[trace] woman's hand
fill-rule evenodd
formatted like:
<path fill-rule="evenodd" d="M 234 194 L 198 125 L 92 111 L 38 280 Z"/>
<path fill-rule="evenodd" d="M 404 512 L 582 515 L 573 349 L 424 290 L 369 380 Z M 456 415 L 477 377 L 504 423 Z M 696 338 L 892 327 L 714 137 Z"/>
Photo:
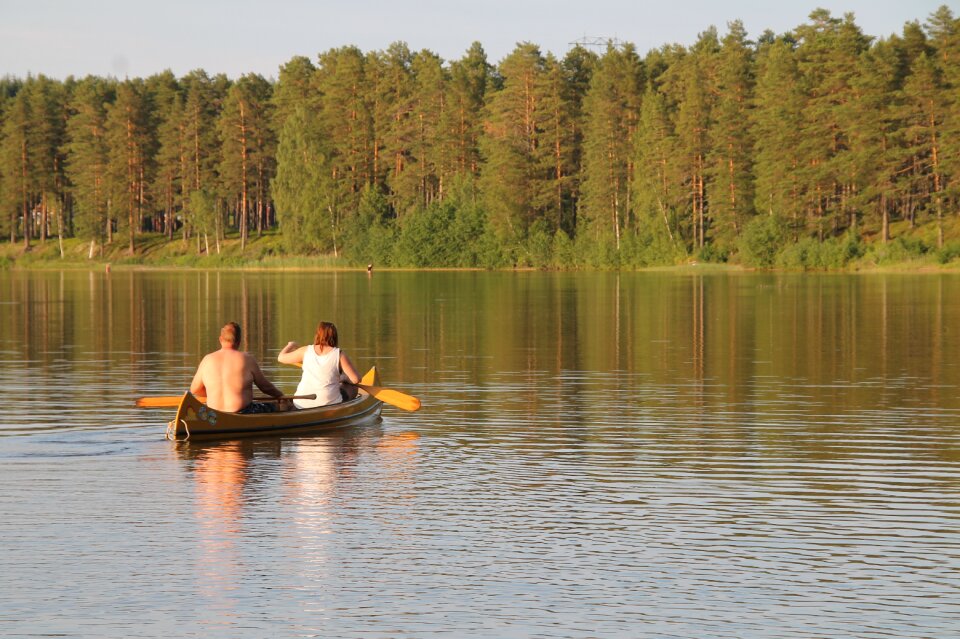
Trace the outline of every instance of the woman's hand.
<path fill-rule="evenodd" d="M 278 355 L 277 359 L 280 363 L 289 364 L 297 364 L 302 363 L 304 347 L 299 347 L 296 342 L 290 341 L 281 350 Z"/>

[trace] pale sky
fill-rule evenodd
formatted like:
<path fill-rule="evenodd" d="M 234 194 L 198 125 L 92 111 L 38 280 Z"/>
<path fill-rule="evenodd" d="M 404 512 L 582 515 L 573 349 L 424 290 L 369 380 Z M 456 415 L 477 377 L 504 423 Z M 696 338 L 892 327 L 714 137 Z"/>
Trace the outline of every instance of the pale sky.
<path fill-rule="evenodd" d="M 271 2 L 235 0 L 0 0 L 0 75 L 42 74 L 55 78 L 86 75 L 144 77 L 169 69 L 179 77 L 196 68 L 233 77 L 252 72 L 274 79 L 280 66 L 298 54 L 315 61 L 318 53 L 338 46 L 355 45 L 366 51 L 386 49 L 393 41 L 405 41 L 412 50 L 429 49 L 447 60 L 460 58 L 474 40 L 482 43 L 491 63 L 497 63 L 521 41 L 537 43 L 543 51 L 562 56 L 574 41 L 587 36 L 619 39 L 635 44 L 640 54 L 669 43 L 692 44 L 700 33 L 713 24 L 723 35 L 728 22 L 740 18 L 752 39 L 768 28 L 779 34 L 803 24 L 812 10 L 823 6 L 838 18 L 852 11 L 860 28 L 871 37 L 899 33 L 906 21 L 924 21 L 939 5 L 948 4 L 957 15 L 956 0 L 812 0 L 803 3 L 772 0 L 662 0 L 655 2 L 636 0 L 470 0 L 275 0 Z"/>

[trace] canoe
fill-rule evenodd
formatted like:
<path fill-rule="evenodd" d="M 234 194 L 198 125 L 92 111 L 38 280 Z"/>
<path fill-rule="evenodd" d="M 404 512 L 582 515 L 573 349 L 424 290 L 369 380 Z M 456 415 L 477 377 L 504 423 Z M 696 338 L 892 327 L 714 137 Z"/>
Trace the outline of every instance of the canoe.
<path fill-rule="evenodd" d="M 207 439 L 223 439 L 259 435 L 279 435 L 309 432 L 322 432 L 375 422 L 379 418 L 382 402 L 361 389 L 357 397 L 348 401 L 327 406 L 273 413 L 243 414 L 218 411 L 209 408 L 190 392 L 186 392 L 181 400 L 175 419 L 167 424 L 166 438 L 177 441 Z M 363 376 L 361 383 L 370 386 L 380 386 L 378 371 L 373 367 Z"/>

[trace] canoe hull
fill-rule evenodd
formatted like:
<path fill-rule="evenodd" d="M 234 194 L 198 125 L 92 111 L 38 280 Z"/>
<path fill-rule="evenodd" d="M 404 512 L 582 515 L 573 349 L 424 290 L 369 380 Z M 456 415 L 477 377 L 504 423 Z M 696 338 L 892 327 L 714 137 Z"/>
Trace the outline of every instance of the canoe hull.
<path fill-rule="evenodd" d="M 210 409 L 189 392 L 185 393 L 178 408 L 175 419 L 168 424 L 167 439 L 186 440 L 232 439 L 240 437 L 253 436 L 317 433 L 372 423 L 379 419 L 382 402 L 361 390 L 356 398 L 346 402 L 315 408 L 275 413 L 243 414 L 224 412 Z M 368 385 L 379 385 L 379 376 L 374 366 L 362 379 L 362 383 Z"/>

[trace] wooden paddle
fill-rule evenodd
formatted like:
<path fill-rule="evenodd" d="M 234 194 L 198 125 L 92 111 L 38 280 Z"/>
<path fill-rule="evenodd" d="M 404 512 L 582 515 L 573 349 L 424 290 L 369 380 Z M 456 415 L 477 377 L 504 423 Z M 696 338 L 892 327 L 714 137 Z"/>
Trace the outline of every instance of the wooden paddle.
<path fill-rule="evenodd" d="M 183 396 L 165 396 L 143 397 L 136 399 L 136 407 L 148 407 L 152 408 L 159 407 L 177 407 L 179 406 Z M 283 396 L 279 398 L 267 397 L 255 397 L 253 401 L 266 402 L 270 402 L 282 400 L 305 399 L 316 399 L 316 394 L 298 396 Z M 197 396 L 198 401 L 205 402 L 206 396 Z"/>
<path fill-rule="evenodd" d="M 383 402 L 408 411 L 417 411 L 421 406 L 421 401 L 416 397 L 391 389 L 368 385 L 360 383 L 344 382 L 362 389 L 375 398 Z M 302 368 L 302 363 L 293 363 L 292 365 Z"/>

